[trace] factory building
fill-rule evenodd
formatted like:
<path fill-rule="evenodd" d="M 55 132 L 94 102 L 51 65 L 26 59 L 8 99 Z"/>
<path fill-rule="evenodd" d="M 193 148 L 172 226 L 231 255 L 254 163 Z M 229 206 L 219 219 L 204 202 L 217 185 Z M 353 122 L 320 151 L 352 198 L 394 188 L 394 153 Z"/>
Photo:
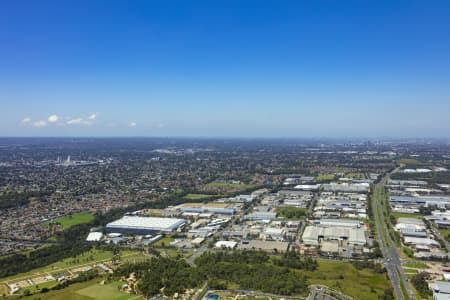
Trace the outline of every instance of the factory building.
<path fill-rule="evenodd" d="M 221 202 L 210 202 L 208 203 L 185 203 L 172 208 L 172 210 L 180 211 L 184 214 L 190 213 L 203 214 L 227 215 L 235 215 L 240 208 L 240 204 Z"/>
<path fill-rule="evenodd" d="M 433 300 L 446 300 L 450 299 L 450 282 L 440 281 L 436 281 L 434 285 L 433 292 Z"/>
<path fill-rule="evenodd" d="M 255 212 L 244 216 L 245 220 L 251 220 L 255 221 L 260 220 L 272 220 L 276 219 L 276 213 L 272 212 Z"/>
<path fill-rule="evenodd" d="M 312 222 L 317 225 L 331 227 L 337 226 L 338 227 L 342 227 L 357 228 L 361 227 L 361 222 L 357 220 L 345 219 L 319 219 Z"/>
<path fill-rule="evenodd" d="M 366 243 L 365 229 L 361 228 L 333 227 L 332 227 L 307 226 L 302 236 L 304 244 L 313 246 L 317 246 L 323 241 L 347 241 L 349 245 L 358 246 L 364 246 Z"/>
<path fill-rule="evenodd" d="M 185 225 L 187 220 L 181 219 L 169 218 L 149 217 L 127 216 L 122 217 L 122 218 L 107 224 L 105 228 L 105 232 L 113 232 L 120 233 L 137 234 L 141 235 L 159 233 L 165 233 L 172 232 Z"/>
<path fill-rule="evenodd" d="M 332 183 L 322 185 L 324 191 L 337 192 L 350 192 L 365 193 L 369 192 L 370 186 L 370 184 L 365 182 L 361 183 L 336 183 L 332 182 Z"/>
<path fill-rule="evenodd" d="M 271 240 L 284 241 L 286 236 L 286 229 L 268 227 L 267 229 L 266 227 L 260 235 L 261 238 L 265 240 Z"/>
<path fill-rule="evenodd" d="M 426 227 L 423 221 L 419 219 L 413 218 L 399 218 L 396 225 L 395 226 L 395 230 L 399 232 L 404 236 L 421 237 L 427 237 Z"/>

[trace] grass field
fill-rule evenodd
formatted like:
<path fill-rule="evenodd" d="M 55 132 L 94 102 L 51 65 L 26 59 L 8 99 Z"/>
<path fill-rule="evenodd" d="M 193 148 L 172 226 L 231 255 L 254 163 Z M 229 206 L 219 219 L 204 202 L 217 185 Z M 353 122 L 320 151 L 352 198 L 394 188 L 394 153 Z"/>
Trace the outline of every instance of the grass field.
<path fill-rule="evenodd" d="M 9 293 L 9 290 L 6 285 L 2 284 L 0 286 L 0 295 L 6 294 L 5 295 Z"/>
<path fill-rule="evenodd" d="M 121 286 L 121 282 L 115 282 L 102 285 L 99 284 L 99 279 L 94 279 L 94 280 L 86 282 L 74 284 L 61 290 L 51 291 L 48 292 L 21 298 L 27 300 L 37 299 L 46 300 L 110 300 L 117 300 L 140 299 L 140 297 L 122 292 L 117 288 Z"/>
<path fill-rule="evenodd" d="M 392 215 L 397 219 L 401 217 L 408 218 L 414 218 L 421 219 L 425 216 L 421 214 L 406 213 L 396 212 L 391 212 L 391 216 Z"/>
<path fill-rule="evenodd" d="M 379 295 L 383 295 L 385 289 L 392 286 L 386 274 L 378 274 L 369 269 L 357 270 L 351 263 L 336 261 L 326 261 L 320 260 L 318 269 L 313 272 L 298 271 L 308 276 L 310 284 L 323 284 L 340 291 L 357 299 L 362 300 L 377 300 Z"/>
<path fill-rule="evenodd" d="M 406 158 L 405 158 L 398 160 L 399 165 L 400 164 L 407 165 L 418 165 L 423 164 L 423 163 L 416 159 Z"/>
<path fill-rule="evenodd" d="M 60 224 L 62 225 L 64 229 L 66 229 L 79 224 L 87 223 L 93 220 L 95 216 L 91 213 L 87 212 L 82 212 L 84 213 L 79 213 L 59 218 L 55 219 L 48 223 L 48 224 L 52 223 L 55 224 Z"/>
<path fill-rule="evenodd" d="M 335 174 L 321 174 L 317 176 L 316 179 L 319 182 L 327 181 L 331 181 L 335 179 L 336 178 Z"/>
<path fill-rule="evenodd" d="M 345 174 L 345 177 L 349 178 L 358 179 L 364 179 L 365 177 L 364 173 L 349 173 Z"/>
<path fill-rule="evenodd" d="M 208 187 L 222 188 L 227 189 L 227 188 L 232 189 L 242 189 L 240 190 L 248 189 L 256 187 L 256 185 L 240 183 L 236 183 L 218 182 L 214 181 L 207 184 L 205 185 Z"/>
<path fill-rule="evenodd" d="M 43 288 L 51 288 L 57 285 L 57 281 L 53 280 L 54 281 L 50 281 L 43 283 L 28 287 L 27 289 L 32 293 L 36 293 L 40 292 Z"/>
<path fill-rule="evenodd" d="M 450 236 L 450 229 L 439 229 L 439 231 L 441 234 L 443 238 L 447 238 L 448 241 L 448 238 L 446 237 Z"/>
<path fill-rule="evenodd" d="M 216 195 L 200 194 L 188 194 L 183 198 L 190 200 L 196 200 L 207 199 L 213 197 L 217 196 Z"/>
<path fill-rule="evenodd" d="M 407 274 L 417 274 L 418 272 L 418 270 L 416 269 L 407 268 L 403 268 L 406 275 Z"/>
<path fill-rule="evenodd" d="M 423 269 L 428 268 L 428 265 L 422 262 L 405 262 L 407 263 L 403 263 L 403 266 L 407 268 Z"/>
<path fill-rule="evenodd" d="M 160 240 L 154 243 L 153 246 L 156 247 L 169 247 L 171 242 L 175 241 L 175 239 L 171 237 L 165 237 Z"/>
<path fill-rule="evenodd" d="M 79 295 L 87 297 L 88 299 L 103 300 L 126 300 L 134 297 L 137 295 L 131 295 L 120 291 L 119 289 L 122 283 L 118 282 L 108 283 L 110 284 L 101 285 L 96 283 L 92 285 L 76 291 L 75 293 Z"/>

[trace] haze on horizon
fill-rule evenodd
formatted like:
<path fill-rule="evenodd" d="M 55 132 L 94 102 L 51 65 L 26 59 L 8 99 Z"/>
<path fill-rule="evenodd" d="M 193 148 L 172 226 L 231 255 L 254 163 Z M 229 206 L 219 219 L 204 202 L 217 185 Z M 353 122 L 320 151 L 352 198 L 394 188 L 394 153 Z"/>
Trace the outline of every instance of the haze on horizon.
<path fill-rule="evenodd" d="M 449 1 L 261 1 L 11 1 L 0 4 L 0 136 L 207 136 L 222 137 L 450 137 L 450 22 Z"/>

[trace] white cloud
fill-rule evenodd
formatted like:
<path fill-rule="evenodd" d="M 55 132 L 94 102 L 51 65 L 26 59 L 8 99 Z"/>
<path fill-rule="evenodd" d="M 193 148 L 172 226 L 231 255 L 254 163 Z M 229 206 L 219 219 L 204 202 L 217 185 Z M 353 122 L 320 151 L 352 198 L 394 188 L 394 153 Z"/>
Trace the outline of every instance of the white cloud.
<path fill-rule="evenodd" d="M 31 122 L 31 118 L 27 117 L 21 120 L 21 124 L 29 124 Z"/>
<path fill-rule="evenodd" d="M 92 122 L 90 121 L 85 120 L 82 118 L 73 118 L 75 119 L 71 119 L 66 122 L 69 125 L 77 125 L 88 126 L 92 125 Z"/>
<path fill-rule="evenodd" d="M 131 127 L 133 127 L 137 126 L 137 123 L 136 122 L 132 122 L 128 125 Z"/>
<path fill-rule="evenodd" d="M 98 114 L 96 113 L 92 114 L 88 117 L 88 120 L 95 120 L 97 118 Z"/>
<path fill-rule="evenodd" d="M 67 121 L 67 124 L 70 125 L 74 125 L 81 124 L 82 120 L 83 122 L 82 118 L 74 118 L 76 119 L 71 119 Z"/>
<path fill-rule="evenodd" d="M 55 115 L 50 115 L 48 118 L 48 122 L 51 123 L 56 123 L 59 119 L 59 117 L 58 116 L 54 114 Z"/>
<path fill-rule="evenodd" d="M 37 121 L 33 123 L 33 126 L 36 127 L 44 127 L 48 124 L 46 122 L 41 120 L 42 121 Z"/>

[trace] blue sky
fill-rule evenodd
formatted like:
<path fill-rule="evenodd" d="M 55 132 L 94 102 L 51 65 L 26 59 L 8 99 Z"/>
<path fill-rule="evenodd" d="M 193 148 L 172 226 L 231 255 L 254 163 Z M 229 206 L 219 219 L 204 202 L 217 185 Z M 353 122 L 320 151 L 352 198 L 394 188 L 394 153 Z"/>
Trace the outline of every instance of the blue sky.
<path fill-rule="evenodd" d="M 160 136 L 319 137 L 450 137 L 450 1 L 144 1 L 18 1 L 0 3 L 0 136 Z"/>

